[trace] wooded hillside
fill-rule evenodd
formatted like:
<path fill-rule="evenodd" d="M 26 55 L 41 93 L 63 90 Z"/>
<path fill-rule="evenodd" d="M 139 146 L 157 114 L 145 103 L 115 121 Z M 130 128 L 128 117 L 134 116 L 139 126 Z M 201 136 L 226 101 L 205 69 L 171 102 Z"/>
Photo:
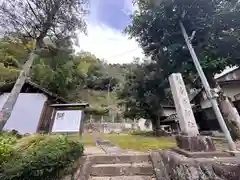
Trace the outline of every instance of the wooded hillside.
<path fill-rule="evenodd" d="M 108 64 L 94 56 L 94 55 L 88 52 L 82 52 L 75 54 L 71 47 L 69 53 L 59 51 L 57 55 L 53 57 L 41 58 L 36 59 L 32 67 L 30 75 L 31 80 L 49 90 L 67 99 L 72 102 L 78 102 L 85 101 L 89 103 L 91 107 L 100 110 L 108 109 L 109 111 L 121 113 L 121 108 L 119 105 L 120 101 L 117 96 L 117 92 L 124 86 L 126 73 L 127 74 L 135 64 Z M 20 70 L 27 58 L 28 53 L 26 45 L 25 46 L 19 42 L 13 41 L 9 39 L 0 39 L 0 85 L 15 81 L 18 76 Z M 30 42 L 27 46 L 31 46 Z"/>

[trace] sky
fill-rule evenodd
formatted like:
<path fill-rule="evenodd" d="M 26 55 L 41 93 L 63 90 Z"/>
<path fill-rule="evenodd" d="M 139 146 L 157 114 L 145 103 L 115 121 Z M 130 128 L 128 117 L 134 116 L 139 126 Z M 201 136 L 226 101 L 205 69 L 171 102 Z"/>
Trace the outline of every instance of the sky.
<path fill-rule="evenodd" d="M 89 0 L 91 1 L 89 5 L 90 15 L 86 18 L 87 26 L 87 36 L 79 32 L 79 46 L 75 48 L 78 51 L 84 50 L 93 53 L 97 58 L 103 59 L 109 63 L 130 63 L 134 57 L 138 57 L 142 58 L 143 54 L 141 48 L 139 48 L 138 44 L 134 39 L 130 39 L 127 35 L 123 33 L 124 28 L 131 23 L 129 16 L 136 8 L 132 4 L 132 0 Z"/>
<path fill-rule="evenodd" d="M 125 27 L 131 23 L 129 16 L 136 9 L 133 5 L 131 0 L 89 0 L 91 1 L 89 5 L 90 15 L 87 16 L 86 21 L 88 26 L 87 29 L 88 33 L 87 36 L 83 34 L 79 33 L 79 42 L 80 46 L 76 47 L 77 52 L 82 50 L 90 52 L 98 58 L 103 59 L 109 63 L 119 63 L 121 64 L 126 63 L 130 63 L 134 57 L 138 57 L 143 58 L 144 56 L 142 51 L 138 44 L 134 39 L 130 39 L 126 34 L 122 34 Z M 221 73 L 216 75 L 216 78 L 232 70 L 237 67 L 232 68 L 228 67 Z"/>

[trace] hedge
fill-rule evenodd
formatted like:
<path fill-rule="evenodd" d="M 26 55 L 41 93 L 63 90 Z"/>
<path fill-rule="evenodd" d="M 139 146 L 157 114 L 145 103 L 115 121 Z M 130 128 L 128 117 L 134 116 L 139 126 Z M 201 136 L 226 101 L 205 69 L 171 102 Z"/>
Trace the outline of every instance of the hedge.
<path fill-rule="evenodd" d="M 19 140 L 19 141 L 14 147 L 14 151 L 12 156 L 6 161 L 2 163 L 0 170 L 0 179 L 3 180 L 51 180 L 59 178 L 60 175 L 59 172 L 73 164 L 78 158 L 82 156 L 84 148 L 78 141 L 71 140 L 64 136 L 55 135 L 53 136 L 35 135 L 33 136 L 25 137 Z"/>
<path fill-rule="evenodd" d="M 0 165 L 1 167 L 3 162 L 4 163 L 6 161 L 13 155 L 14 151 L 13 145 L 17 142 L 17 140 L 16 136 L 13 135 L 9 133 L 1 133 L 0 136 Z"/>

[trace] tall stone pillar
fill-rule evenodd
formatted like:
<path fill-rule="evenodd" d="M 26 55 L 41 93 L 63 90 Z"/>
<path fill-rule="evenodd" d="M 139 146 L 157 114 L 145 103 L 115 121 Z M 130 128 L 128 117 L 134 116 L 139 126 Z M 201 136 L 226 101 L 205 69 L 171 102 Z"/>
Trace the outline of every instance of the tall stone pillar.
<path fill-rule="evenodd" d="M 170 74 L 169 80 L 172 93 L 176 109 L 177 114 L 179 121 L 181 131 L 186 135 L 193 136 L 199 135 L 198 127 L 197 126 L 194 116 L 191 106 L 188 96 L 183 79 L 180 73 L 175 73 L 171 75 Z"/>
<path fill-rule="evenodd" d="M 180 135 L 176 137 L 177 144 L 180 149 L 183 149 L 187 151 L 197 152 L 198 151 L 215 151 L 216 149 L 214 144 L 211 138 L 210 137 L 200 136 L 199 135 L 198 127 L 196 123 L 195 119 L 191 106 L 186 89 L 183 79 L 180 73 L 175 73 L 171 75 L 170 74 L 169 80 L 172 93 L 178 118 L 181 132 L 184 135 Z"/>

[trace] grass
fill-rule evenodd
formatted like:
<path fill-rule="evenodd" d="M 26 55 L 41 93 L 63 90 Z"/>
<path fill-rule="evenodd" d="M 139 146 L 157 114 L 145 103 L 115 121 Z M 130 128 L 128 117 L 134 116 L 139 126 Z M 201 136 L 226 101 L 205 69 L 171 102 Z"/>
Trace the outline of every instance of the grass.
<path fill-rule="evenodd" d="M 93 136 L 85 134 L 81 137 L 80 138 L 79 134 L 71 134 L 73 135 L 68 135 L 69 138 L 73 140 L 78 140 L 83 144 L 85 145 L 83 146 L 94 146 L 96 145 L 94 140 Z"/>
<path fill-rule="evenodd" d="M 112 135 L 105 135 L 105 139 L 106 139 L 119 146 L 120 148 L 125 149 L 138 151 L 142 152 L 146 152 L 152 150 L 167 149 L 175 147 L 176 145 L 174 138 L 170 137 L 150 137 L 133 135 L 127 134 L 122 134 L 116 135 L 110 134 Z"/>
<path fill-rule="evenodd" d="M 175 141 L 173 137 L 157 137 L 143 136 L 127 134 L 103 134 L 101 138 L 107 140 L 108 140 L 117 145 L 122 149 L 133 150 L 142 152 L 146 152 L 152 150 L 167 149 L 175 147 L 176 145 Z M 86 146 L 95 146 L 94 138 L 90 135 L 83 135 L 82 139 L 81 137 L 81 142 Z"/>
<path fill-rule="evenodd" d="M 152 136 L 152 132 L 139 131 L 135 131 L 129 134 L 101 134 L 101 138 L 107 140 L 108 140 L 117 145 L 122 149 L 133 150 L 142 152 L 146 152 L 151 150 L 168 149 L 175 147 L 176 147 L 176 143 L 174 137 L 156 137 Z M 71 138 L 76 139 L 83 143 L 85 147 L 90 146 L 96 146 L 95 141 L 93 136 L 89 134 L 84 134 L 81 139 L 80 137 L 79 139 L 79 135 L 69 135 Z M 227 149 L 227 145 L 226 141 L 221 138 L 214 138 L 214 142 L 218 150 L 222 150 Z"/>

